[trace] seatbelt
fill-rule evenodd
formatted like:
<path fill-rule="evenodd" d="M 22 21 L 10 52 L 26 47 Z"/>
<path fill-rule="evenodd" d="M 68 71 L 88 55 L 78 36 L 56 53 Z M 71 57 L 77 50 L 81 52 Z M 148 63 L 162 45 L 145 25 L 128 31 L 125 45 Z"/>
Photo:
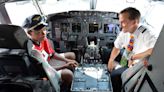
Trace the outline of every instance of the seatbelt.
<path fill-rule="evenodd" d="M 36 50 L 32 50 L 31 52 L 31 56 L 37 60 L 38 60 L 38 62 L 42 64 L 43 68 L 47 75 L 52 85 L 56 91 L 56 92 L 60 92 L 60 87 L 59 83 L 60 77 L 57 72 L 53 67 L 49 65 L 47 61 L 45 61 L 45 60 L 41 53 Z"/>

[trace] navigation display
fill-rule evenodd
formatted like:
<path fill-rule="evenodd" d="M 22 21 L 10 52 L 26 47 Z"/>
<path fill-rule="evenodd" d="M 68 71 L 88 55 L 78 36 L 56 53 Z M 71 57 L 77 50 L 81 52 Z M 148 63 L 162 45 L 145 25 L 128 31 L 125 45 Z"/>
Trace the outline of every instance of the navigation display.
<path fill-rule="evenodd" d="M 115 29 L 115 25 L 113 24 L 104 24 L 104 33 L 113 33 Z"/>
<path fill-rule="evenodd" d="M 90 23 L 89 26 L 89 33 L 93 33 L 98 32 L 98 24 Z"/>
<path fill-rule="evenodd" d="M 81 32 L 81 23 L 72 23 L 72 31 L 75 32 Z"/>
<path fill-rule="evenodd" d="M 64 32 L 69 32 L 70 24 L 68 23 L 61 23 L 61 31 Z"/>

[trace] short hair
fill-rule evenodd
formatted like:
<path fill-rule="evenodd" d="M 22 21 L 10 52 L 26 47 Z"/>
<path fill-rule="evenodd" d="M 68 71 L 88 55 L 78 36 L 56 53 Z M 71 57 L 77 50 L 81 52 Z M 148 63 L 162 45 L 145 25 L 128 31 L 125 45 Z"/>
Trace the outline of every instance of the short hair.
<path fill-rule="evenodd" d="M 128 13 L 130 21 L 131 20 L 140 19 L 141 13 L 140 15 L 140 11 L 135 8 L 131 7 L 128 7 L 124 9 L 120 12 L 120 14 L 127 13 Z"/>

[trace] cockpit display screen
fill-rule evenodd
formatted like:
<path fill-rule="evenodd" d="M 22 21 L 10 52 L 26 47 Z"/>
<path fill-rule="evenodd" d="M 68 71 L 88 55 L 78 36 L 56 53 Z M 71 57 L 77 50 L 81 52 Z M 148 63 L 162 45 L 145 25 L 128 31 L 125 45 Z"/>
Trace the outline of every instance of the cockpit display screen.
<path fill-rule="evenodd" d="M 113 24 L 104 24 L 104 33 L 113 33 L 115 29 L 115 25 Z"/>
<path fill-rule="evenodd" d="M 70 24 L 68 23 L 61 23 L 61 31 L 64 32 L 68 32 L 70 27 Z"/>
<path fill-rule="evenodd" d="M 72 23 L 72 31 L 75 32 L 81 32 L 81 23 Z"/>
<path fill-rule="evenodd" d="M 99 27 L 98 24 L 90 23 L 89 26 L 89 33 L 93 33 L 98 32 Z"/>

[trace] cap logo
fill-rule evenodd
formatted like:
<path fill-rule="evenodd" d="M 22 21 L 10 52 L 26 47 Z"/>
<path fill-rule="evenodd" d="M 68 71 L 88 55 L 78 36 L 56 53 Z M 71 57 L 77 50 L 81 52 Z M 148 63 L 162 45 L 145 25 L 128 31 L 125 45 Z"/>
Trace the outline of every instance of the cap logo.
<path fill-rule="evenodd" d="M 39 21 L 40 17 L 41 16 L 38 16 L 32 19 L 35 21 Z"/>

